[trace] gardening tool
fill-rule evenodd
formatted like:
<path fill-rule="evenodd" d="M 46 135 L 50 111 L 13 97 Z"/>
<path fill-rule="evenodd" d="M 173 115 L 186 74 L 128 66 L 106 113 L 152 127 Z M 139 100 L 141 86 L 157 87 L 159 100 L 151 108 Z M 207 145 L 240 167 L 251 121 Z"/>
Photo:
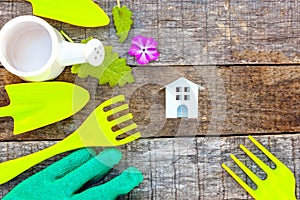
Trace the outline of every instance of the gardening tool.
<path fill-rule="evenodd" d="M 35 15 L 52 19 L 67 23 L 78 26 L 87 27 L 96 27 L 108 25 L 110 22 L 110 20 L 106 13 L 95 3 L 91 0 L 74 0 L 70 1 L 58 0 L 27 0 L 32 4 L 33 10 L 33 14 Z"/>
<path fill-rule="evenodd" d="M 70 66 L 75 64 L 88 63 L 93 66 L 98 66 L 103 62 L 105 55 L 104 47 L 101 41 L 97 39 L 88 40 L 87 44 L 67 42 L 59 32 L 44 20 L 38 17 L 30 15 L 26 15 L 24 16 L 19 16 L 7 22 L 2 28 L 0 32 L 0 60 L 3 66 L 10 72 L 18 76 L 24 80 L 37 82 L 51 80 L 59 76 L 66 66 Z"/>
<path fill-rule="evenodd" d="M 118 149 L 112 148 L 106 149 L 97 155 L 93 149 L 87 149 L 83 148 L 56 162 L 48 167 L 26 179 L 10 191 L 2 200 L 81 200 L 85 199 L 89 200 L 96 199 L 108 200 L 117 199 L 118 196 L 123 195 L 131 191 L 143 181 L 143 176 L 140 170 L 134 167 L 130 167 L 114 178 L 102 184 L 92 187 L 83 186 L 88 182 L 89 186 L 93 182 L 97 182 L 108 174 L 115 165 L 119 163 L 122 157 L 122 153 Z"/>
<path fill-rule="evenodd" d="M 89 100 L 90 96 L 86 90 L 79 86 L 70 83 L 62 82 L 43 82 L 39 83 L 25 83 L 8 85 L 4 86 L 10 99 L 10 104 L 4 107 L 0 107 L 0 116 L 4 117 L 7 116 L 12 116 L 14 120 L 14 134 L 19 134 L 45 126 L 72 116 L 84 107 Z"/>
<path fill-rule="evenodd" d="M 138 126 L 134 123 L 116 131 L 113 131 L 112 128 L 133 118 L 132 114 L 129 113 L 111 121 L 108 120 L 108 117 L 125 110 L 128 109 L 128 104 L 121 105 L 106 111 L 103 109 L 125 100 L 125 96 L 121 95 L 108 100 L 104 102 L 96 108 L 76 131 L 63 140 L 52 146 L 38 152 L 29 155 L 5 162 L 0 164 L 0 185 L 10 180 L 31 167 L 51 157 L 64 152 L 84 147 L 107 146 L 119 146 L 133 141 L 141 137 L 139 132 L 133 134 L 122 139 L 117 139 L 117 137 L 135 129 Z"/>
<path fill-rule="evenodd" d="M 238 159 L 232 154 L 230 156 L 235 162 L 248 176 L 256 185 L 257 189 L 253 189 L 249 186 L 237 175 L 225 164 L 223 162 L 222 167 L 245 189 L 255 200 L 265 200 L 269 199 L 276 200 L 296 200 L 295 193 L 295 179 L 293 174 L 288 167 L 287 167 L 271 153 L 252 137 L 250 135 L 249 138 L 276 166 L 275 170 L 271 168 L 250 151 L 242 145 L 239 147 L 266 173 L 267 177 L 265 180 L 261 179 Z"/>

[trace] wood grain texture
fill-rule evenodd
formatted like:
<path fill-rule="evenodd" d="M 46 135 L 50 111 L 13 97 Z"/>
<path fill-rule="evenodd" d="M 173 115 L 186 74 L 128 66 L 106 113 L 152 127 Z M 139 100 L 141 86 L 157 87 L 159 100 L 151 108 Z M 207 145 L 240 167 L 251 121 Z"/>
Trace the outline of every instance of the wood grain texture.
<path fill-rule="evenodd" d="M 128 62 L 132 65 L 137 65 L 132 57 L 128 57 L 127 52 L 130 46 L 130 38 L 138 34 L 155 38 L 159 43 L 159 49 L 161 56 L 158 62 L 152 65 L 182 65 L 193 64 L 191 65 L 213 64 L 270 63 L 274 64 L 283 63 L 299 63 L 300 56 L 298 47 L 299 41 L 299 8 L 296 1 L 292 0 L 253 1 L 251 0 L 203 0 L 199 1 L 195 0 L 178 0 L 170 1 L 166 0 L 152 1 L 141 0 L 137 1 L 125 0 L 121 3 L 133 10 L 135 23 L 127 41 L 122 45 L 118 44 L 118 38 L 115 34 L 115 30 L 112 24 L 108 26 L 99 28 L 88 29 L 77 27 L 47 19 L 53 26 L 66 32 L 76 41 L 92 36 L 101 39 L 105 45 L 110 45 L 114 46 L 121 56 L 128 58 Z M 31 4 L 23 0 L 0 1 L 0 28 L 10 19 L 17 16 L 32 13 L 32 9 Z M 117 3 L 113 0 L 96 1 L 111 17 L 111 10 Z"/>
<path fill-rule="evenodd" d="M 243 144 L 270 166 L 272 166 L 268 159 L 244 136 L 242 137 L 212 137 L 190 138 L 178 138 L 142 139 L 124 146 L 120 148 L 123 153 L 123 159 L 119 165 L 115 167 L 112 173 L 106 180 L 115 176 L 129 166 L 136 166 L 143 172 L 145 179 L 141 185 L 129 194 L 120 199 L 173 199 L 206 200 L 210 199 L 221 200 L 228 200 L 237 199 L 242 200 L 251 199 L 247 194 L 221 167 L 221 163 L 225 162 L 240 176 L 250 184 L 251 183 L 237 166 L 233 162 L 229 157 L 229 153 L 233 153 L 241 160 L 251 167 L 252 170 L 257 173 L 259 177 L 263 178 L 264 174 L 259 168 L 255 167 L 248 157 L 238 148 L 239 144 Z M 289 167 L 296 177 L 298 199 L 299 191 L 300 163 L 299 135 L 261 136 L 254 137 L 260 142 L 285 164 Z M 2 162 L 6 160 L 16 158 L 39 150 L 56 142 L 0 142 L 0 158 Z M 10 191 L 14 186 L 27 177 L 38 171 L 62 157 L 57 156 L 31 169 L 20 176 L 9 182 L 0 186 L 0 198 Z"/>
<path fill-rule="evenodd" d="M 135 1 L 124 0 L 120 2 L 133 10 L 135 22 L 126 42 L 120 46 L 112 22 L 109 26 L 97 28 L 82 28 L 47 19 L 49 23 L 59 30 L 63 30 L 76 42 L 91 36 L 98 38 L 106 45 L 111 45 L 120 56 L 127 58 L 128 64 L 132 66 L 136 82 L 121 88 L 112 89 L 107 86 L 99 86 L 94 78 L 80 79 L 70 73 L 70 67 L 56 80 L 75 83 L 89 90 L 92 100 L 81 112 L 70 118 L 46 127 L 17 136 L 12 135 L 13 121 L 10 117 L 0 118 L 0 162 L 15 158 L 35 152 L 55 143 L 75 131 L 92 110 L 104 100 L 119 94 L 125 94 L 135 121 L 138 125 L 143 138 L 135 142 L 121 147 L 124 159 L 104 181 L 111 179 L 132 164 L 142 170 L 145 177 L 144 182 L 129 194 L 119 199 L 136 199 L 243 200 L 252 199 L 219 165 L 224 162 L 234 169 L 249 185 L 254 185 L 229 158 L 229 153 L 233 153 L 245 163 L 253 164 L 238 147 L 242 143 L 269 164 L 273 165 L 243 135 L 256 134 L 257 139 L 288 166 L 295 174 L 297 185 L 297 199 L 300 199 L 300 146 L 300 84 L 299 51 L 300 8 L 295 0 L 254 1 L 250 0 L 168 0 L 149 1 L 145 0 Z M 162 87 L 182 76 L 207 88 L 199 93 L 199 120 L 164 119 L 164 91 Z M 151 37 L 158 41 L 161 55 L 158 61 L 143 67 L 137 67 L 133 57 L 129 57 L 127 52 L 131 44 L 131 38 L 138 34 Z M 8 21 L 16 16 L 32 14 L 32 5 L 24 0 L 0 0 L 0 28 Z M 20 182 L 67 154 L 52 158 L 29 170 L 8 183 L 0 186 L 0 199 Z M 23 82 L 0 67 L 0 106 L 8 105 L 9 101 L 4 85 Z M 111 10 L 116 4 L 116 0 L 95 0 L 108 14 L 111 19 Z M 251 167 L 262 178 L 266 175 L 253 165 Z"/>
<path fill-rule="evenodd" d="M 91 100 L 85 109 L 78 114 L 66 120 L 32 132 L 16 136 L 12 135 L 13 121 L 9 118 L 0 118 L 0 140 L 30 140 L 61 139 L 75 130 L 95 107 L 105 100 L 120 94 L 124 94 L 130 107 L 130 111 L 134 116 L 134 121 L 139 125 L 139 129 L 144 137 L 183 136 L 208 135 L 223 135 L 250 134 L 300 132 L 300 68 L 296 66 L 230 66 L 224 67 L 202 66 L 182 66 L 180 67 L 137 67 L 132 70 L 137 81 L 122 88 L 111 88 L 107 85 L 98 86 L 97 81 L 91 78 L 81 79 L 71 74 L 69 68 L 57 79 L 72 82 L 88 89 L 91 95 Z M 165 119 L 165 91 L 161 88 L 182 76 L 206 88 L 199 93 L 199 119 Z M 21 82 L 21 80 L 15 78 L 3 69 L 0 69 L 0 106 L 9 105 L 9 101 L 3 85 Z"/>

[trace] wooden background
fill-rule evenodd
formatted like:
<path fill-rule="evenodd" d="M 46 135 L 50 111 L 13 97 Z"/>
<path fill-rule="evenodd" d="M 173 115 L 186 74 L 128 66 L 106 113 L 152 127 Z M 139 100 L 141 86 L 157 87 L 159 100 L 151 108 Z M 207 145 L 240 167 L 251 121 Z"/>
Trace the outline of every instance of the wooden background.
<path fill-rule="evenodd" d="M 138 125 L 143 138 L 119 148 L 124 152 L 124 159 L 112 173 L 112 177 L 128 166 L 133 165 L 141 169 L 145 177 L 145 181 L 129 194 L 119 199 L 166 199 L 243 200 L 252 198 L 221 168 L 221 163 L 227 163 L 252 186 L 251 181 L 230 160 L 229 153 L 233 153 L 250 165 L 253 164 L 237 146 L 244 144 L 263 159 L 268 160 L 247 140 L 247 135 L 252 135 L 280 159 L 294 172 L 297 184 L 296 198 L 300 200 L 300 149 L 299 145 L 300 117 L 300 71 L 299 67 L 300 53 L 299 47 L 300 37 L 300 7 L 296 0 L 270 0 L 266 1 L 240 0 L 125 0 L 120 2 L 133 10 L 135 23 L 127 41 L 120 46 L 112 24 L 106 27 L 90 29 L 77 27 L 47 19 L 49 23 L 58 29 L 64 31 L 77 42 L 90 36 L 98 38 L 106 45 L 112 45 L 119 56 L 128 58 L 128 64 L 132 66 L 136 82 L 121 88 L 112 89 L 107 86 L 98 86 L 97 81 L 91 78 L 81 79 L 71 74 L 69 66 L 57 80 L 72 82 L 82 86 L 90 91 L 92 99 L 86 108 L 74 116 L 61 122 L 18 136 L 12 134 L 13 120 L 9 117 L 0 119 L 0 158 L 1 162 L 35 152 L 55 143 L 74 131 L 95 106 L 104 100 L 118 94 L 125 94 L 135 121 Z M 164 91 L 159 88 L 183 76 L 207 89 L 199 93 L 199 119 L 164 119 Z M 155 38 L 158 42 L 161 55 L 158 61 L 145 66 L 137 66 L 133 58 L 128 56 L 127 52 L 131 44 L 130 38 L 138 34 Z M 31 4 L 23 0 L 0 0 L 0 27 L 13 18 L 20 15 L 31 14 Z M 1 198 L 21 181 L 62 157 L 56 156 L 31 169 L 9 182 L 0 186 L 0 194 Z M 23 81 L 9 73 L 2 67 L 0 71 L 0 106 L 9 105 L 9 99 L 3 86 Z M 111 17 L 111 11 L 117 2 L 110 0 L 96 1 Z M 264 174 L 253 165 L 252 169 L 263 178 Z"/>

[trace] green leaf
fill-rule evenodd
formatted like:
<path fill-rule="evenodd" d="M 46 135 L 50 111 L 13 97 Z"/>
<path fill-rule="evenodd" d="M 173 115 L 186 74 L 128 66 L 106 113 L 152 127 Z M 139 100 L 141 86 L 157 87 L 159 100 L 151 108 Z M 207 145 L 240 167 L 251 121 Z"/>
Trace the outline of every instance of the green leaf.
<path fill-rule="evenodd" d="M 128 83 L 132 83 L 134 82 L 134 78 L 132 74 L 132 70 L 131 67 L 127 66 L 125 58 L 119 58 L 119 57 L 118 53 L 113 52 L 113 47 L 111 46 L 106 46 L 104 47 L 105 51 L 105 58 L 102 64 L 101 65 L 96 67 L 91 65 L 87 63 L 75 65 L 72 67 L 71 71 L 73 74 L 77 74 L 81 78 L 85 78 L 89 76 L 98 79 L 100 85 L 108 84 L 112 87 L 118 86 L 122 87 L 126 85 Z"/>
<path fill-rule="evenodd" d="M 115 33 L 118 35 L 119 39 L 119 43 L 123 43 L 127 38 L 128 34 L 131 29 L 131 25 L 133 24 L 132 16 L 132 12 L 125 6 L 120 7 L 116 6 L 113 9 L 112 13 L 115 27 L 116 27 L 117 32 Z"/>
<path fill-rule="evenodd" d="M 92 41 L 93 37 L 90 37 L 81 41 L 82 44 L 87 44 L 91 39 Z"/>

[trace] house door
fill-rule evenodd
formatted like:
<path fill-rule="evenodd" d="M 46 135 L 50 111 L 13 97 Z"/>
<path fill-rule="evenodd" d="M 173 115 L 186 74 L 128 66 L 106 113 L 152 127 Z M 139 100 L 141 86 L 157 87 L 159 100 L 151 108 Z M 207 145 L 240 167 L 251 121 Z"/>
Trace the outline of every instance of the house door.
<path fill-rule="evenodd" d="M 187 106 L 183 105 L 180 105 L 177 110 L 177 117 L 180 118 L 188 118 L 188 110 Z"/>

